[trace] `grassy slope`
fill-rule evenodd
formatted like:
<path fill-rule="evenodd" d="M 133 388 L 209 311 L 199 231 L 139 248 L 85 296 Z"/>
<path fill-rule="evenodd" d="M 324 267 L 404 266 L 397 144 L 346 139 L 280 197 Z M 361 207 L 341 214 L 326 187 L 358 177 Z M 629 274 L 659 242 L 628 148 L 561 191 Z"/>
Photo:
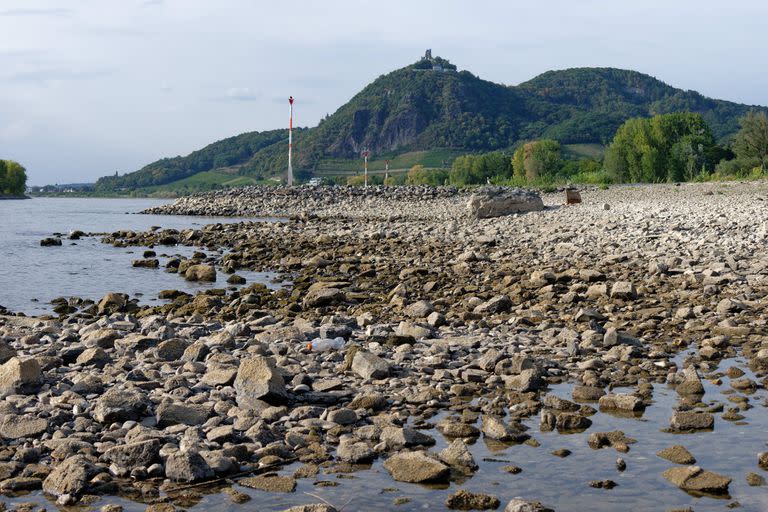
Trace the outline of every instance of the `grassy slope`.
<path fill-rule="evenodd" d="M 211 190 L 215 188 L 228 187 L 239 187 L 261 183 L 256 179 L 249 176 L 245 176 L 235 175 L 231 173 L 218 171 L 204 171 L 183 179 L 163 185 L 141 188 L 136 192 L 148 195 L 172 195 L 182 193 L 189 193 L 199 191 Z"/>

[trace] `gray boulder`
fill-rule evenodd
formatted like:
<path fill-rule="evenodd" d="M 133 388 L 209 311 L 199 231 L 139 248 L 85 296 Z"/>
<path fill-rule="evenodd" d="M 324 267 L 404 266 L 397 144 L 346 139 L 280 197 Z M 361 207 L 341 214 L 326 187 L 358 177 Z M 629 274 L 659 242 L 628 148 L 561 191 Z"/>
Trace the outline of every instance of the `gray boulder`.
<path fill-rule="evenodd" d="M 97 474 L 98 470 L 94 464 L 82 455 L 76 455 L 68 458 L 58 465 L 54 469 L 46 478 L 43 483 L 43 491 L 54 496 L 61 496 L 67 494 L 76 496 L 84 493 L 91 478 Z"/>
<path fill-rule="evenodd" d="M 385 469 L 389 472 L 394 480 L 404 482 L 417 483 L 446 481 L 450 473 L 449 467 L 437 460 L 428 456 L 422 452 L 418 451 L 416 452 L 409 452 L 399 453 L 388 458 L 384 464 Z"/>
<path fill-rule="evenodd" d="M 213 470 L 199 453 L 192 451 L 178 451 L 168 456 L 165 466 L 165 473 L 166 477 L 175 482 L 187 482 L 187 483 L 205 480 L 213 478 L 215 474 Z"/>
<path fill-rule="evenodd" d="M 212 407 L 201 404 L 188 404 L 169 402 L 163 402 L 156 410 L 157 425 L 161 428 L 173 425 L 182 424 L 192 426 L 202 425 L 212 414 Z"/>
<path fill-rule="evenodd" d="M 130 469 L 141 466 L 148 467 L 158 458 L 160 443 L 158 439 L 151 439 L 115 446 L 108 449 L 104 454 L 105 459 L 121 467 Z"/>
<path fill-rule="evenodd" d="M 216 269 L 211 265 L 199 264 L 197 265 L 193 265 L 187 268 L 184 275 L 185 279 L 189 281 L 214 282 L 216 281 Z"/>
<path fill-rule="evenodd" d="M 336 453 L 339 460 L 355 464 L 370 462 L 375 458 L 375 452 L 370 448 L 368 444 L 350 437 L 345 437 L 340 440 Z"/>
<path fill-rule="evenodd" d="M 48 420 L 44 418 L 40 418 L 30 415 L 5 414 L 0 425 L 0 437 L 8 439 L 35 438 L 47 431 L 49 424 Z"/>
<path fill-rule="evenodd" d="M 0 398 L 12 394 L 27 394 L 33 392 L 40 384 L 42 377 L 40 365 L 36 359 L 32 358 L 23 360 L 17 357 L 13 357 L 0 367 Z"/>
<path fill-rule="evenodd" d="M 672 430 L 679 431 L 705 430 L 714 428 L 714 416 L 710 413 L 706 412 L 688 411 L 675 411 L 670 422 Z"/>
<path fill-rule="evenodd" d="M 483 187 L 470 197 L 467 207 L 471 216 L 478 219 L 488 218 L 526 212 L 543 210 L 544 206 L 541 198 L 538 193 L 519 189 L 513 189 L 505 187 Z"/>
<path fill-rule="evenodd" d="M 450 466 L 460 468 L 458 469 L 473 471 L 478 467 L 472 455 L 465 442 L 460 439 L 455 439 L 451 444 L 440 452 L 439 457 L 442 461 Z"/>
<path fill-rule="evenodd" d="M 372 353 L 361 350 L 354 355 L 352 362 L 351 369 L 361 377 L 365 379 L 381 379 L 386 377 L 390 374 L 390 369 L 389 365 L 386 361 Z"/>
<path fill-rule="evenodd" d="M 280 405 L 287 402 L 288 396 L 282 375 L 278 372 L 272 359 L 264 356 L 256 356 L 242 361 L 238 370 L 234 383 L 234 387 L 237 394 L 237 402 L 240 407 L 249 408 L 254 408 L 258 406 L 258 401 L 264 401 L 274 405 Z"/>
<path fill-rule="evenodd" d="M 113 387 L 104 393 L 97 401 L 92 414 L 93 418 L 97 421 L 103 424 L 109 424 L 116 422 L 141 419 L 147 410 L 148 402 L 144 394 L 140 391 L 136 389 L 124 389 Z"/>

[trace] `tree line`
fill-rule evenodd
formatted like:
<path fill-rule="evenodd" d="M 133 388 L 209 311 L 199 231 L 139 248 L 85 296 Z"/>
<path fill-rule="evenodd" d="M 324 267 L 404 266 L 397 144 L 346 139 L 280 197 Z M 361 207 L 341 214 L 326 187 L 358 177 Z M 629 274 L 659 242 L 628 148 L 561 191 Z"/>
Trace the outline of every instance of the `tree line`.
<path fill-rule="evenodd" d="M 17 162 L 10 160 L 0 160 L 0 196 L 21 196 L 25 194 L 27 177 L 25 168 Z"/>
<path fill-rule="evenodd" d="M 453 185 L 460 186 L 489 183 L 517 185 L 554 183 L 567 181 L 596 184 L 646 182 L 650 183 L 690 181 L 726 178 L 761 177 L 768 171 L 768 118 L 763 111 L 750 111 L 739 119 L 740 128 L 732 140 L 723 145 L 717 143 L 709 126 L 701 115 L 688 112 L 678 112 L 628 120 L 620 126 L 602 158 L 569 158 L 564 155 L 560 143 L 549 138 L 521 143 L 514 150 L 462 155 L 454 160 L 450 169 L 425 169 L 422 165 L 412 168 L 403 181 L 409 184 Z"/>

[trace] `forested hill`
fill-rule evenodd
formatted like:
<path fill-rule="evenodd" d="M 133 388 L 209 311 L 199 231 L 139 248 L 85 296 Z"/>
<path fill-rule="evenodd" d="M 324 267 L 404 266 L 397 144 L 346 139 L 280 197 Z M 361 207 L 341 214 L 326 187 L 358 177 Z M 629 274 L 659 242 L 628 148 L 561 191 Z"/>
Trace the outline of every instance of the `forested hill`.
<path fill-rule="evenodd" d="M 228 168 L 245 163 L 261 150 L 282 140 L 287 137 L 287 129 L 261 132 L 249 132 L 215 142 L 184 157 L 165 158 L 149 164 L 138 171 L 121 176 L 108 176 L 100 178 L 97 182 L 96 186 L 98 190 L 108 190 L 133 189 L 165 184 L 187 178 L 198 173 L 215 169 Z"/>
<path fill-rule="evenodd" d="M 414 64 L 379 77 L 317 126 L 296 133 L 295 169 L 309 175 L 326 159 L 355 158 L 365 147 L 377 155 L 398 155 L 409 151 L 444 149 L 467 151 L 485 151 L 514 147 L 518 142 L 546 137 L 565 143 L 607 143 L 621 124 L 629 118 L 681 111 L 701 113 L 717 138 L 722 140 L 738 129 L 738 118 L 752 108 L 746 105 L 707 98 L 696 92 L 677 89 L 643 73 L 610 68 L 578 68 L 548 72 L 517 86 L 507 86 L 483 80 L 466 71 L 458 71 L 446 60 L 437 57 L 430 60 L 423 58 Z M 187 156 L 159 160 L 134 173 L 99 179 L 97 190 L 131 189 L 168 183 L 206 171 L 221 169 L 244 176 L 264 178 L 282 174 L 287 166 L 285 129 L 248 133 L 217 142 Z"/>

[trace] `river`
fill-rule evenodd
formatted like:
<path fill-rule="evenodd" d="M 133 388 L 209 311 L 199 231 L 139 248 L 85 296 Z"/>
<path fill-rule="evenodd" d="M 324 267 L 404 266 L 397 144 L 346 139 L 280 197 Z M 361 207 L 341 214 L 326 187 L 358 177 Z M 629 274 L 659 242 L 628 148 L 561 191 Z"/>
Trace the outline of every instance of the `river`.
<path fill-rule="evenodd" d="M 214 287 L 222 287 L 222 283 L 191 283 L 161 269 L 132 268 L 131 261 L 142 257 L 143 248 L 116 248 L 100 242 L 100 237 L 85 237 L 79 240 L 68 240 L 66 235 L 73 230 L 108 233 L 119 230 L 144 231 L 153 226 L 180 229 L 200 227 L 213 222 L 235 222 L 247 219 L 149 215 L 137 214 L 140 210 L 163 204 L 168 201 L 148 199 L 49 198 L 34 198 L 30 200 L 14 200 L 0 201 L 0 305 L 12 311 L 33 315 L 51 313 L 51 299 L 73 296 L 97 300 L 108 292 L 122 292 L 141 299 L 142 304 L 158 302 L 157 293 L 165 289 L 176 289 L 189 292 Z M 250 282 L 258 281 L 274 287 L 274 275 L 268 273 L 238 272 Z M 40 240 L 57 232 L 63 233 L 62 246 L 40 247 Z M 192 248 L 180 247 L 157 248 L 158 254 L 178 255 L 191 255 Z"/>

